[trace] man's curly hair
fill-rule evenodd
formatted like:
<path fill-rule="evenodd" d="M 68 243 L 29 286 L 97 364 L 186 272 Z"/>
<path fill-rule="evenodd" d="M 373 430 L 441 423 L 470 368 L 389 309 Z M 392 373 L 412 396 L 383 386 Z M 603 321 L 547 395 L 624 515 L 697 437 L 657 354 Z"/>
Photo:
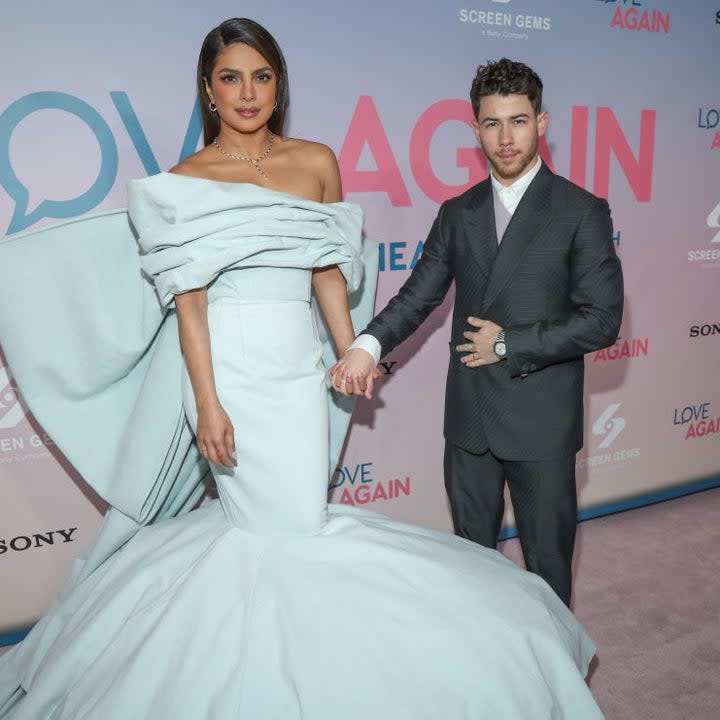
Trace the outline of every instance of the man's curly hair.
<path fill-rule="evenodd" d="M 503 95 L 517 94 L 527 96 L 536 114 L 540 113 L 542 109 L 542 93 L 543 85 L 539 76 L 528 66 L 520 62 L 513 61 L 507 58 L 503 58 L 497 61 L 490 61 L 486 64 L 478 67 L 471 87 L 470 96 L 474 117 L 478 116 L 480 101 L 482 97 L 496 94 Z"/>

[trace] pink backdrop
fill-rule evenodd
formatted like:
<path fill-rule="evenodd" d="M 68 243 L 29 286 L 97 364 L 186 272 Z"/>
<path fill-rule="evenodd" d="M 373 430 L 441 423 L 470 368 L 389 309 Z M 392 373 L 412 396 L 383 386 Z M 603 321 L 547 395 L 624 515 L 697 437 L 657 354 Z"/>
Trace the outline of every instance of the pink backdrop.
<path fill-rule="evenodd" d="M 346 6 L 323 0 L 295 3 L 246 1 L 241 11 L 267 25 L 284 48 L 290 69 L 292 100 L 289 134 L 325 141 L 338 153 L 347 199 L 364 207 L 367 233 L 380 243 L 381 274 L 377 302 L 379 308 L 397 291 L 417 258 L 439 203 L 483 178 L 488 170 L 471 137 L 468 89 L 477 64 L 504 55 L 527 62 L 543 76 L 550 126 L 541 153 L 556 172 L 609 199 L 626 280 L 626 314 L 616 346 L 587 357 L 585 447 L 576 460 L 582 515 L 586 517 L 718 484 L 720 465 L 720 389 L 715 378 L 720 337 L 720 111 L 716 75 L 720 19 L 711 3 L 671 3 L 667 0 L 584 0 L 570 4 L 556 0 L 481 0 L 469 8 L 405 1 Z M 193 93 L 194 64 L 201 39 L 209 28 L 239 11 L 236 4 L 220 0 L 210 10 L 193 3 L 127 1 L 105 9 L 92 2 L 26 4 L 15 0 L 4 22 L 0 59 L 10 68 L 0 89 L 0 222 L 6 235 L 61 218 L 125 204 L 125 181 L 168 167 L 197 146 L 199 131 Z M 344 455 L 332 479 L 334 501 L 351 502 L 421 524 L 450 529 L 442 481 L 442 412 L 451 296 L 416 335 L 386 358 L 377 398 L 358 405 Z M 74 556 L 92 541 L 103 506 L 79 480 L 70 476 L 57 450 L 28 415 L 0 356 L 0 641 L 14 640 L 48 605 Z"/>

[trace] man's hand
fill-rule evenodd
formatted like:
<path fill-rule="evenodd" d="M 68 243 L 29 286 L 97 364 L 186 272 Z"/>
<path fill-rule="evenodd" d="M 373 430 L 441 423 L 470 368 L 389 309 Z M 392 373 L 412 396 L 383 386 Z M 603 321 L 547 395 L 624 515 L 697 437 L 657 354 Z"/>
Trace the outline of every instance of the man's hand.
<path fill-rule="evenodd" d="M 469 342 L 455 346 L 458 352 L 465 353 L 460 359 L 465 365 L 472 368 L 497 363 L 499 359 L 494 352 L 493 347 L 498 334 L 502 328 L 494 322 L 470 316 L 468 322 L 476 331 L 469 330 L 462 334 Z"/>
<path fill-rule="evenodd" d="M 374 380 L 382 374 L 375 365 L 373 357 L 367 351 L 357 348 L 348 350 L 340 361 L 330 368 L 329 373 L 334 388 L 346 396 L 354 395 L 363 395 L 370 400 L 373 395 Z"/>

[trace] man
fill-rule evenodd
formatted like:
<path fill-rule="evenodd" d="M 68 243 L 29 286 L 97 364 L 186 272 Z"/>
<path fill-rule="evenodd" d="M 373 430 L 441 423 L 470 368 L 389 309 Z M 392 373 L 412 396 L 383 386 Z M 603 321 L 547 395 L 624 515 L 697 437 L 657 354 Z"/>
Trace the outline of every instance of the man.
<path fill-rule="evenodd" d="M 508 482 L 526 567 L 544 578 L 569 606 L 577 508 L 574 459 L 583 442 L 583 355 L 614 343 L 622 317 L 623 281 L 612 238 L 612 226 L 608 203 L 551 172 L 538 156 L 538 140 L 545 132 L 549 116 L 542 109 L 542 83 L 537 74 L 524 64 L 503 59 L 478 68 L 471 90 L 475 134 L 492 168 L 491 177 L 441 205 L 419 261 L 400 291 L 369 325 L 333 370 L 333 383 L 341 392 L 372 395 L 374 370 L 378 360 L 414 332 L 433 309 L 441 303 L 453 280 L 456 286 L 445 410 L 445 481 L 456 534 L 495 548 L 504 510 L 503 489 Z"/>

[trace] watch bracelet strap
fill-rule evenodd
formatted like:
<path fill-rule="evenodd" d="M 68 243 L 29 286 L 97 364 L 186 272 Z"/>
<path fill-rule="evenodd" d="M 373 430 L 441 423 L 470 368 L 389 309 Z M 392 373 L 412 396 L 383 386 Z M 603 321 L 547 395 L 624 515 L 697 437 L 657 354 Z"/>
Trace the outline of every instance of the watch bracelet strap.
<path fill-rule="evenodd" d="M 501 329 L 498 333 L 495 340 L 493 347 L 493 351 L 495 351 L 495 346 L 499 343 L 505 343 L 505 352 L 500 359 L 505 359 L 507 356 L 507 347 L 505 339 L 505 330 Z"/>

